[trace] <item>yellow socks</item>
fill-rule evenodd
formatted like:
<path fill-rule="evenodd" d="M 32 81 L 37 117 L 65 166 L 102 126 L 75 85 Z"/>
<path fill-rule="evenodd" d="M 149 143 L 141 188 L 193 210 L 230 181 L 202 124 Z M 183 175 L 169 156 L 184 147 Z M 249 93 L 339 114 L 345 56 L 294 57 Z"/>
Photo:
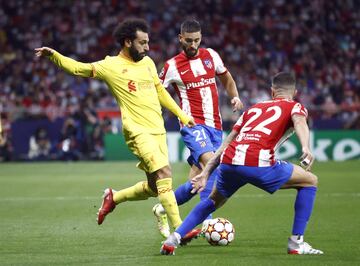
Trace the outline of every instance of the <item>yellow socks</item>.
<path fill-rule="evenodd" d="M 158 196 L 160 202 L 164 208 L 167 214 L 169 220 L 173 227 L 177 228 L 182 222 L 181 218 L 180 218 L 178 206 L 176 200 L 175 195 L 172 189 L 172 178 L 165 178 L 156 181 L 158 193 L 153 192 L 148 185 L 148 181 L 143 181 L 138 183 L 131 187 L 115 192 L 113 196 L 113 201 L 117 204 L 127 201 L 147 200 L 150 197 L 154 197 Z"/>
<path fill-rule="evenodd" d="M 175 195 L 172 189 L 172 179 L 170 178 L 165 178 L 156 181 L 157 188 L 158 192 L 158 198 L 160 202 L 164 208 L 170 221 L 170 222 L 174 228 L 177 228 L 182 222 L 181 218 L 180 218 L 178 206 L 176 200 Z"/>
<path fill-rule="evenodd" d="M 113 201 L 117 204 L 127 201 L 131 201 L 144 200 L 148 199 L 150 197 L 156 197 L 157 195 L 156 193 L 152 191 L 148 185 L 148 181 L 143 181 L 138 183 L 133 186 L 116 192 L 113 196 Z"/>

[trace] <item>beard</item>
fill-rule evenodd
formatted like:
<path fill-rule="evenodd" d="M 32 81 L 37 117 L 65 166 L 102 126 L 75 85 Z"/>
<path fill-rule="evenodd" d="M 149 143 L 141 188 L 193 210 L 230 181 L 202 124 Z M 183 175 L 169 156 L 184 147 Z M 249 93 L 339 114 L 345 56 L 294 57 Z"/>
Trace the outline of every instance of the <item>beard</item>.
<path fill-rule="evenodd" d="M 133 60 L 133 61 L 137 62 L 141 60 L 146 56 L 146 52 L 141 53 L 140 54 L 132 44 L 129 49 L 129 53 L 131 57 Z"/>
<path fill-rule="evenodd" d="M 182 45 L 182 48 L 186 55 L 186 56 L 191 58 L 192 57 L 196 56 L 197 52 L 198 52 L 198 48 L 195 49 L 190 47 L 188 48 L 184 45 Z"/>

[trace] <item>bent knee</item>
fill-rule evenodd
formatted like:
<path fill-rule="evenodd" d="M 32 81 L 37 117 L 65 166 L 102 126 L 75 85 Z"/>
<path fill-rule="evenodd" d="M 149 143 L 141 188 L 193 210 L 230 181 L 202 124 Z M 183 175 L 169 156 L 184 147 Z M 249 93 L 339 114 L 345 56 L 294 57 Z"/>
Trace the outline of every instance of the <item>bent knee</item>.
<path fill-rule="evenodd" d="M 310 172 L 309 173 L 309 180 L 308 178 L 309 182 L 308 180 L 310 186 L 312 186 L 317 187 L 318 185 L 318 177 L 314 174 Z"/>
<path fill-rule="evenodd" d="M 166 166 L 162 168 L 157 171 L 156 176 L 157 174 L 157 179 L 167 178 L 171 177 L 172 174 L 171 169 L 169 166 Z"/>
<path fill-rule="evenodd" d="M 209 197 L 213 202 L 215 206 L 216 209 L 220 208 L 222 206 L 226 203 L 227 199 L 223 195 L 218 192 L 216 188 L 214 188 L 210 194 Z"/>

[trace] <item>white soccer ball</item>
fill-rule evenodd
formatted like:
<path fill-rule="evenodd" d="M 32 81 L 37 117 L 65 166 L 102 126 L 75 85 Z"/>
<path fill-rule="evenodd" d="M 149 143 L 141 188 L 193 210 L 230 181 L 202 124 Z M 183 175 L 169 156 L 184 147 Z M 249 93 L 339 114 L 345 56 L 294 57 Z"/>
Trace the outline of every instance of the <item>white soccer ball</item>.
<path fill-rule="evenodd" d="M 226 219 L 222 218 L 216 218 L 209 221 L 205 230 L 205 237 L 208 242 L 212 245 L 226 246 L 234 240 L 235 233 L 235 229 L 231 222 Z"/>

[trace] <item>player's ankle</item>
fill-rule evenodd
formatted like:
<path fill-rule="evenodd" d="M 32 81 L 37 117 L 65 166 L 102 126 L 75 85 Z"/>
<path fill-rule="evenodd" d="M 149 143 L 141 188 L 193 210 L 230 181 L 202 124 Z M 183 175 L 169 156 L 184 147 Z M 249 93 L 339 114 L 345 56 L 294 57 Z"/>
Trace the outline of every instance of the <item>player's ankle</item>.
<path fill-rule="evenodd" d="M 175 238 L 176 236 L 177 244 L 180 244 L 181 240 L 181 235 L 179 233 L 175 232 L 174 233 Z"/>
<path fill-rule="evenodd" d="M 305 241 L 304 240 L 304 239 L 303 235 L 291 235 L 290 239 L 294 242 L 298 242 L 297 243 Z"/>

